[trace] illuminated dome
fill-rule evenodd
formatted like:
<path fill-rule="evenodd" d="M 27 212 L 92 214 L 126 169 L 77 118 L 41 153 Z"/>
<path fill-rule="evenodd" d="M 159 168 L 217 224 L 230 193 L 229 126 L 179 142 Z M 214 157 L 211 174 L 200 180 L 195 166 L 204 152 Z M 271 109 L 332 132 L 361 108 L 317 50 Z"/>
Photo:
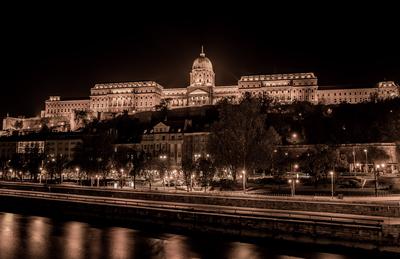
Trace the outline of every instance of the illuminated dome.
<path fill-rule="evenodd" d="M 213 71 L 212 64 L 210 60 L 206 57 L 202 47 L 202 52 L 200 53 L 200 57 L 194 60 L 192 68 L 193 70 L 202 69 L 210 71 Z"/>

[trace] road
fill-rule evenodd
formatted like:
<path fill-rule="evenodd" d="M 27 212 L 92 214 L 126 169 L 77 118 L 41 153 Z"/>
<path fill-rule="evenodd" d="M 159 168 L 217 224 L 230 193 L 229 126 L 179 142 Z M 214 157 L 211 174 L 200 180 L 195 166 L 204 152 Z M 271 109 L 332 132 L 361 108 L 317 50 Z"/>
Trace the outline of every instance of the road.
<path fill-rule="evenodd" d="M 4 181 L 0 181 L 0 187 L 14 189 L 32 189 L 37 188 L 38 190 L 48 188 L 52 189 L 57 188 L 58 190 L 65 189 L 66 194 L 69 189 L 78 190 L 94 190 L 105 193 L 114 192 L 122 193 L 126 192 L 131 194 L 138 193 L 155 193 L 169 195 L 191 196 L 214 197 L 218 197 L 252 199 L 266 200 L 299 201 L 310 201 L 339 203 L 343 204 L 347 203 L 374 204 L 382 204 L 396 206 L 400 206 L 400 195 L 390 195 L 378 197 L 372 196 L 344 196 L 342 200 L 335 197 L 333 199 L 329 196 L 299 195 L 293 197 L 285 195 L 265 195 L 245 193 L 241 191 L 206 192 L 202 191 L 186 192 L 188 191 L 177 190 L 171 187 L 168 189 L 163 188 L 156 190 L 150 190 L 146 188 L 138 189 L 127 188 L 121 189 L 102 187 L 91 187 L 75 185 L 62 184 L 48 185 L 36 183 L 24 183 Z"/>

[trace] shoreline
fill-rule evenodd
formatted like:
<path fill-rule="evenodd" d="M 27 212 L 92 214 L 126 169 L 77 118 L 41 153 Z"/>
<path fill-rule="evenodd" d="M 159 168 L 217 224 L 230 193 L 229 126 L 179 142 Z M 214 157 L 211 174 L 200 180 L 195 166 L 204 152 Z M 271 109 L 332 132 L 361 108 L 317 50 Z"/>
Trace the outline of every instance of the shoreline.
<path fill-rule="evenodd" d="M 369 251 L 380 251 L 380 253 L 387 253 L 400 254 L 400 246 L 395 244 L 385 245 L 385 241 L 379 228 L 372 228 L 347 225 L 339 225 L 331 227 L 328 223 L 320 222 L 310 222 L 297 220 L 263 219 L 255 217 L 192 212 L 180 210 L 174 211 L 144 208 L 128 208 L 123 206 L 89 203 L 76 203 L 69 201 L 47 200 L 6 196 L 0 200 L 0 204 L 3 210 L 30 215 L 34 214 L 47 217 L 68 220 L 76 220 L 86 222 L 98 222 L 102 224 L 115 224 L 123 226 L 149 230 L 153 229 L 171 232 L 187 233 L 195 235 L 200 234 L 220 235 L 243 239 L 294 242 L 300 244 L 320 245 L 324 246 L 328 245 L 332 246 Z M 374 240 L 375 237 L 382 240 Z M 364 239 L 361 243 L 358 239 Z"/>

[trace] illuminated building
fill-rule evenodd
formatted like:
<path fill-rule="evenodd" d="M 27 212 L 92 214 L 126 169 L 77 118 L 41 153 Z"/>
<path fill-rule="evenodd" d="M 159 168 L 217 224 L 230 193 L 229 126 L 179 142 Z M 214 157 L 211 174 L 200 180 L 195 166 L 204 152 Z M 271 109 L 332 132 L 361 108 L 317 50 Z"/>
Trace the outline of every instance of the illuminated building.
<path fill-rule="evenodd" d="M 166 88 L 154 81 L 146 81 L 111 83 L 100 83 L 91 88 L 90 97 L 81 99 L 63 99 L 59 96 L 51 96 L 45 103 L 45 107 L 40 116 L 32 118 L 24 118 L 6 117 L 3 122 L 3 130 L 15 131 L 26 130 L 39 130 L 45 124 L 53 130 L 64 131 L 80 129 L 81 120 L 90 120 L 94 118 L 106 119 L 125 112 L 129 114 L 145 111 L 152 111 L 163 102 L 171 109 L 195 106 L 213 105 L 223 99 L 228 99 L 234 102 L 239 100 L 243 95 L 248 94 L 255 96 L 267 96 L 277 103 L 289 104 L 296 101 L 303 101 L 315 104 L 333 104 L 348 103 L 352 104 L 390 98 L 399 97 L 399 86 L 393 81 L 379 82 L 375 87 L 351 88 L 341 88 L 337 86 L 318 86 L 318 79 L 315 74 L 310 72 L 306 73 L 275 74 L 242 76 L 235 85 L 215 86 L 215 75 L 212 63 L 202 49 L 200 55 L 194 60 L 189 77 L 189 83 L 188 87 Z"/>

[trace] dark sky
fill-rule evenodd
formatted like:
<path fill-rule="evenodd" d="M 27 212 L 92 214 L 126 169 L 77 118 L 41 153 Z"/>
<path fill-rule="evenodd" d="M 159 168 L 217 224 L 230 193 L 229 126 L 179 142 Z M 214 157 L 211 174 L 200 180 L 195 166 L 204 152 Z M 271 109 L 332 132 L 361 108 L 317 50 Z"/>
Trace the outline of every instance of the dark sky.
<path fill-rule="evenodd" d="M 1 19 L 2 37 L 1 60 L 3 64 L 0 118 L 8 112 L 12 115 L 36 115 L 44 106 L 44 100 L 50 95 L 60 95 L 66 97 L 88 97 L 90 88 L 96 83 L 147 80 L 155 80 L 165 87 L 183 87 L 187 85 L 192 62 L 199 54 L 201 45 L 205 46 L 206 55 L 213 61 L 217 84 L 235 84 L 241 75 L 262 73 L 315 72 L 319 78 L 320 85 L 346 84 L 371 85 L 383 79 L 400 81 L 399 11 L 395 7 L 376 3 L 369 5 L 362 2 L 358 5 L 350 6 L 346 3 L 333 5 L 325 1 L 319 7 L 314 3 L 303 2 L 295 5 L 289 3 L 273 4 L 265 0 L 264 5 L 247 1 L 225 3 L 194 1 L 175 5 L 148 1 L 147 5 L 113 6 L 86 5 L 66 6 L 14 6 L 4 9 Z"/>

